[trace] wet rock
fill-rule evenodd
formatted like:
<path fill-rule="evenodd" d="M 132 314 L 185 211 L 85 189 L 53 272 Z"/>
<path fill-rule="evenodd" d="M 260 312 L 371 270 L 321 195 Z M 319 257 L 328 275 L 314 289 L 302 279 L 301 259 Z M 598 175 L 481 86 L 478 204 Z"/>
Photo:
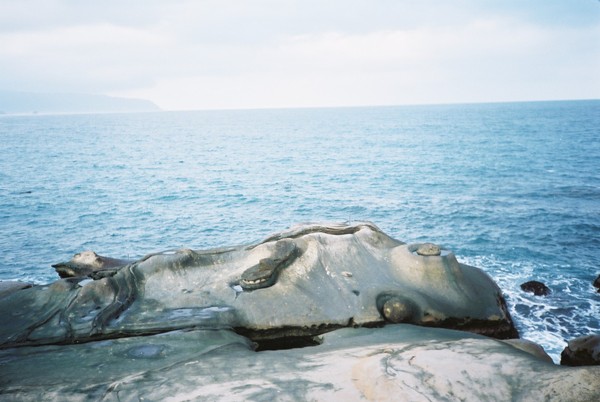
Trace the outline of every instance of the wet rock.
<path fill-rule="evenodd" d="M 102 271 L 108 270 L 116 273 L 116 268 L 124 266 L 132 262 L 132 261 L 101 256 L 92 251 L 85 251 L 74 255 L 70 261 L 57 263 L 52 265 L 61 278 L 78 277 L 92 277 L 95 275 L 102 276 Z"/>
<path fill-rule="evenodd" d="M 600 367 L 563 367 L 554 365 L 503 342 L 465 332 L 400 324 L 377 328 L 344 328 L 322 335 L 319 342 L 310 347 L 257 352 L 249 340 L 226 329 L 175 331 L 151 336 L 123 338 L 69 345 L 26 347 L 0 350 L 0 399 L 14 401 L 58 400 L 62 401 L 201 400 L 217 401 L 234 400 L 332 400 L 357 401 L 371 400 L 418 401 L 462 400 L 471 401 L 595 401 L 600 393 Z"/>
<path fill-rule="evenodd" d="M 599 292 L 600 294 L 600 274 L 595 280 L 593 283 L 593 285 L 596 289 L 597 287 L 597 292 Z"/>
<path fill-rule="evenodd" d="M 529 281 L 520 285 L 521 289 L 526 292 L 532 293 L 537 296 L 545 296 L 550 295 L 551 291 L 544 283 L 537 281 Z"/>
<path fill-rule="evenodd" d="M 420 255 L 417 250 L 432 250 L 431 246 L 419 244 L 407 245 L 386 235 L 369 222 L 352 225 L 302 225 L 274 235 L 257 244 L 208 250 L 182 250 L 153 254 L 119 268 L 96 280 L 63 279 L 51 284 L 22 290 L 0 300 L 0 347 L 82 342 L 127 336 L 152 334 L 187 328 L 232 328 L 256 341 L 289 337 L 313 337 L 340 327 L 383 325 L 387 323 L 407 322 L 427 326 L 461 329 L 499 338 L 513 338 L 518 336 L 498 286 L 480 269 L 459 263 L 453 253 L 442 248 Z M 85 261 L 96 256 L 86 254 Z"/>
<path fill-rule="evenodd" d="M 561 365 L 574 366 L 581 366 L 600 365 L 600 334 L 592 335 L 579 337 L 569 341 L 567 346 L 561 354 Z"/>

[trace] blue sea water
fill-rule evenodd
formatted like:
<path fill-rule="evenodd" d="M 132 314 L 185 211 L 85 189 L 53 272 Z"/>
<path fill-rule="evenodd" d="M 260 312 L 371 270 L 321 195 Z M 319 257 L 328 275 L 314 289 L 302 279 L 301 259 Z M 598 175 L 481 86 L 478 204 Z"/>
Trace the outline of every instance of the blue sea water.
<path fill-rule="evenodd" d="M 0 116 L 0 280 L 20 280 L 44 283 L 57 279 L 51 264 L 69 259 L 74 253 L 90 249 L 107 256 L 136 259 L 150 252 L 185 247 L 197 249 L 251 243 L 299 222 L 370 220 L 394 238 L 407 242 L 433 241 L 453 250 L 461 262 L 478 266 L 495 279 L 506 294 L 511 312 L 523 337 L 540 342 L 556 361 L 567 339 L 600 331 L 600 297 L 591 284 L 600 273 L 600 101 L 570 101 L 460 105 L 180 112 L 128 114 Z M 519 285 L 528 280 L 543 280 L 553 291 L 547 298 L 521 292 Z"/>

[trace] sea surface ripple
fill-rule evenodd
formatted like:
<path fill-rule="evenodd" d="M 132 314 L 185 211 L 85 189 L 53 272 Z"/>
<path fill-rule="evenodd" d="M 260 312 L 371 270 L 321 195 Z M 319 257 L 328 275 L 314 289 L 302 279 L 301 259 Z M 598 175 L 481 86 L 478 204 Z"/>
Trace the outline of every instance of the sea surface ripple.
<path fill-rule="evenodd" d="M 69 259 L 75 253 L 90 249 L 102 255 L 135 259 L 151 252 L 184 247 L 197 249 L 251 243 L 299 222 L 370 220 L 390 235 L 406 242 L 432 241 L 453 250 L 460 261 L 483 268 L 502 287 L 522 336 L 542 344 L 556 361 L 567 339 L 600 331 L 600 297 L 591 284 L 600 271 L 600 101 L 573 101 L 461 105 L 180 112 L 133 114 L 0 116 L 0 280 L 20 280 L 44 283 L 57 279 L 50 264 Z M 553 290 L 550 296 L 538 297 L 520 291 L 519 284 L 528 280 L 541 280 Z"/>

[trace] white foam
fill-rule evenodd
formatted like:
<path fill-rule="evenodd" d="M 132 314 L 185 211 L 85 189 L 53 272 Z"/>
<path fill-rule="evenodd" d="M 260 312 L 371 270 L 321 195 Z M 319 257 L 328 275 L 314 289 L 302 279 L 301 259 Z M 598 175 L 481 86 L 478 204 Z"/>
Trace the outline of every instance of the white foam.
<path fill-rule="evenodd" d="M 530 262 L 512 262 L 502 261 L 493 255 L 462 258 L 461 262 L 481 268 L 489 274 L 496 281 L 506 297 L 509 311 L 522 338 L 533 341 L 541 345 L 556 363 L 560 363 L 560 355 L 568 340 L 581 336 L 599 332 L 600 326 L 600 295 L 595 296 L 590 289 L 591 285 L 578 278 L 565 276 L 566 269 L 556 268 Z M 549 296 L 536 296 L 520 289 L 521 284 L 533 279 L 541 281 L 552 290 Z"/>

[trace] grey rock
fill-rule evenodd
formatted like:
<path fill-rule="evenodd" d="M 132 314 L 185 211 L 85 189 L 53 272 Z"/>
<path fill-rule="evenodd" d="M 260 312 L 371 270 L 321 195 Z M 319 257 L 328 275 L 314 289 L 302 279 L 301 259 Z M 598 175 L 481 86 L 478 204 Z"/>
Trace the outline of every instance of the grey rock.
<path fill-rule="evenodd" d="M 240 286 L 246 290 L 252 290 L 264 288 L 271 286 L 277 281 L 279 271 L 292 262 L 297 255 L 297 249 L 293 241 L 289 239 L 283 239 L 275 242 L 273 254 L 271 257 L 261 259 L 258 264 L 248 269 L 241 274 Z"/>
<path fill-rule="evenodd" d="M 418 307 L 409 299 L 405 299 L 398 296 L 393 296 L 386 300 L 381 308 L 383 315 L 387 321 L 397 324 L 403 322 L 412 322 L 421 315 Z"/>
<path fill-rule="evenodd" d="M 0 281 L 0 298 L 7 296 L 12 293 L 16 292 L 20 290 L 29 288 L 33 286 L 31 283 L 16 281 Z"/>
<path fill-rule="evenodd" d="M 14 401 L 111 401 L 150 400 L 178 401 L 189 400 L 226 401 L 236 400 L 317 401 L 335 400 L 354 401 L 426 401 L 453 400 L 476 401 L 595 401 L 600 394 L 600 367 L 570 368 L 554 365 L 501 341 L 465 332 L 399 324 L 378 328 L 344 328 L 322 335 L 315 347 L 256 352 L 251 342 L 229 330 L 208 330 L 174 331 L 158 335 L 115 339 L 70 345 L 27 347 L 0 350 L 0 399 Z"/>
<path fill-rule="evenodd" d="M 508 339 L 517 335 L 499 288 L 482 270 L 458 262 L 452 251 L 430 244 L 405 244 L 388 236 L 369 222 L 352 225 L 302 225 L 274 235 L 257 244 L 207 250 L 180 250 L 150 254 L 135 262 L 96 269 L 94 253 L 75 260 L 76 275 L 41 286 L 10 286 L 3 292 L 0 285 L 0 399 L 13 401 L 240 400 L 529 400 L 596 401 L 600 393 L 600 367 L 569 368 L 553 365 L 539 346 L 522 340 L 499 341 L 479 334 Z"/>
<path fill-rule="evenodd" d="M 458 262 L 451 251 L 441 250 L 440 255 L 420 255 L 414 252 L 420 245 L 407 245 L 388 236 L 371 223 L 360 223 L 355 225 L 302 225 L 272 236 L 259 244 L 201 251 L 186 249 L 149 255 L 136 262 L 121 267 L 112 275 L 95 280 L 61 279 L 49 285 L 37 286 L 14 293 L 0 300 L 0 347 L 78 342 L 135 335 L 151 334 L 186 328 L 233 328 L 255 340 L 293 336 L 314 336 L 337 328 L 401 322 L 466 330 L 501 338 L 518 337 L 500 290 L 490 277 L 479 269 Z"/>
<path fill-rule="evenodd" d="M 524 339 L 507 339 L 502 341 L 516 348 L 539 358 L 540 359 L 549 363 L 553 363 L 552 359 L 545 351 L 541 346 L 531 341 Z"/>
<path fill-rule="evenodd" d="M 596 334 L 594 335 L 589 335 L 576 338 L 569 341 L 567 346 L 561 354 L 561 365 L 574 366 L 579 366 L 600 365 L 600 334 Z"/>
<path fill-rule="evenodd" d="M 417 254 L 423 256 L 437 256 L 441 255 L 441 248 L 437 245 L 430 243 L 426 243 L 419 245 L 416 251 Z"/>
<path fill-rule="evenodd" d="M 106 276 L 106 271 L 114 274 L 117 268 L 130 264 L 133 261 L 101 256 L 92 251 L 86 251 L 75 254 L 70 261 L 57 263 L 52 265 L 61 278 L 95 276 L 99 277 Z"/>

